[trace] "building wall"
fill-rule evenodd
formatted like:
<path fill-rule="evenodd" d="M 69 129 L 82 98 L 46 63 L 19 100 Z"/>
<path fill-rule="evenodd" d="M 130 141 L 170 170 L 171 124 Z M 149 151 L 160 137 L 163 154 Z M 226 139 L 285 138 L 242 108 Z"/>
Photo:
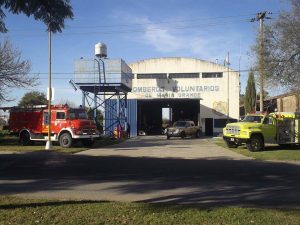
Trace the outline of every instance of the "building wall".
<path fill-rule="evenodd" d="M 197 59 L 189 58 L 175 57 L 173 58 L 157 58 L 144 60 L 129 64 L 129 66 L 132 70 L 134 77 L 132 81 L 132 92 L 128 94 L 128 99 L 174 99 L 178 98 L 183 99 L 200 99 L 200 117 L 202 122 L 202 126 L 205 127 L 205 118 L 222 119 L 227 119 L 228 99 L 228 92 L 229 94 L 229 117 L 233 119 L 239 119 L 239 74 L 229 68 L 229 74 L 227 67 L 214 63 Z M 168 78 L 171 73 L 199 73 L 200 78 L 145 79 L 137 79 L 137 74 L 153 74 L 166 73 Z M 223 73 L 223 78 L 202 78 L 202 73 L 210 73 L 212 72 L 219 72 Z M 223 128 L 215 128 L 213 132 L 221 132 Z"/>
<path fill-rule="evenodd" d="M 299 96 L 298 99 L 296 94 L 292 95 L 282 97 L 278 97 L 277 100 L 277 110 L 280 112 L 293 112 L 298 111 L 300 110 L 299 107 L 300 103 Z"/>

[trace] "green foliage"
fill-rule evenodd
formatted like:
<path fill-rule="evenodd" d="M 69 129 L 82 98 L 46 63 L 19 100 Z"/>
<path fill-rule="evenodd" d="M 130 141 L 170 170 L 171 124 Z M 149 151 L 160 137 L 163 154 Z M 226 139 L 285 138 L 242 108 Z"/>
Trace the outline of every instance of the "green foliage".
<path fill-rule="evenodd" d="M 269 96 L 269 92 L 268 92 L 264 90 L 263 93 L 263 97 L 264 99 L 268 97 Z M 257 93 L 257 100 L 260 100 L 260 93 Z"/>
<path fill-rule="evenodd" d="M 24 95 L 18 104 L 18 106 L 24 107 L 28 106 L 39 105 L 46 105 L 48 104 L 48 100 L 46 98 L 45 94 L 41 92 L 35 91 L 31 91 L 33 92 L 29 92 Z"/>
<path fill-rule="evenodd" d="M 6 9 L 14 14 L 18 14 L 22 13 L 29 17 L 32 16 L 37 20 L 39 20 L 46 24 L 48 29 L 55 33 L 57 32 L 61 32 L 64 27 L 64 23 L 65 19 L 72 19 L 73 15 L 72 8 L 69 0 L 20 0 L 0 0 L 0 5 Z M 8 32 L 4 22 L 5 16 L 4 12 L 0 7 L 0 32 Z"/>
<path fill-rule="evenodd" d="M 40 142 L 36 141 L 33 146 L 23 146 L 19 145 L 19 138 L 16 136 L 10 136 L 7 131 L 1 131 L 0 134 L 0 152 L 6 152 L 4 151 L 15 152 L 28 152 L 45 151 L 45 142 Z M 68 153 L 70 154 L 75 153 L 89 149 L 87 147 L 83 146 L 81 142 L 77 142 L 73 147 L 69 148 L 62 148 L 59 144 L 58 142 L 53 142 L 53 151 L 64 153 Z M 103 148 L 103 147 L 120 143 L 120 140 L 115 140 L 108 137 L 101 137 L 100 139 L 96 139 L 93 148 Z"/>
<path fill-rule="evenodd" d="M 284 224 L 295 225 L 300 223 L 299 209 L 278 209 L 235 207 L 213 207 L 205 208 L 197 206 L 183 206 L 171 204 L 122 203 L 114 202 L 93 201 L 49 200 L 30 200 L 2 195 L 0 198 L 0 224 L 62 224 L 66 225 L 71 224 L 162 224 L 189 224 L 218 225 L 224 224 L 239 225 L 255 225 L 259 224 L 270 225 L 280 225 Z"/>
<path fill-rule="evenodd" d="M 291 6 L 290 11 L 282 11 L 279 16 L 271 25 L 266 27 L 265 32 L 265 43 L 264 41 L 265 48 L 268 53 L 266 56 L 267 68 L 266 68 L 270 75 L 269 80 L 277 85 L 281 85 L 289 89 L 295 90 L 299 91 L 300 83 L 300 37 L 300 0 L 290 0 Z"/>
<path fill-rule="evenodd" d="M 103 119 L 104 119 L 102 111 L 98 109 L 96 109 L 96 125 L 98 130 L 101 131 L 103 130 Z M 86 107 L 86 110 L 89 118 L 94 119 L 94 110 L 90 109 Z"/>
<path fill-rule="evenodd" d="M 242 105 L 244 104 L 244 97 L 245 95 L 244 94 L 240 94 L 239 99 L 239 104 Z"/>
<path fill-rule="evenodd" d="M 250 70 L 248 77 L 248 78 L 245 95 L 244 98 L 244 102 L 245 114 L 246 114 L 252 111 L 255 111 L 256 107 L 256 90 L 255 83 L 254 74 L 253 70 Z"/>
<path fill-rule="evenodd" d="M 215 140 L 215 144 L 228 149 L 228 150 L 233 151 L 242 155 L 256 159 L 261 160 L 275 160 L 291 162 L 291 161 L 295 161 L 299 162 L 300 160 L 300 150 L 299 146 L 295 145 L 287 146 L 281 146 L 274 144 L 267 144 L 264 151 L 254 152 L 249 151 L 246 147 L 245 145 L 242 145 L 237 148 L 228 148 L 223 140 L 219 139 L 220 140 Z"/>
<path fill-rule="evenodd" d="M 36 20 L 40 20 L 47 25 L 47 29 L 55 33 L 57 32 L 61 32 L 64 27 L 64 23 L 65 19 L 72 19 L 73 17 L 72 8 L 69 0 L 0 0 L 0 32 L 3 33 L 8 32 L 4 21 L 6 16 L 4 12 L 3 8 L 14 14 L 18 14 L 22 13 L 29 17 L 33 16 Z M 5 40 L 0 43 L 0 101 L 9 101 L 6 95 L 7 89 L 14 87 L 20 87 L 35 86 L 37 82 L 36 76 L 29 76 L 30 68 L 30 62 L 26 60 L 21 60 L 21 53 L 17 50 L 13 48 L 9 41 Z"/>

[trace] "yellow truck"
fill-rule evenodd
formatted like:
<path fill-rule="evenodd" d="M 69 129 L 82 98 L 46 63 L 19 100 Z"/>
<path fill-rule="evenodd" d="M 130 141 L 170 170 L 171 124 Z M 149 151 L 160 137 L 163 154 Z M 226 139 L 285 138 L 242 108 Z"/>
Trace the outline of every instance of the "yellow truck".
<path fill-rule="evenodd" d="M 259 151 L 264 150 L 265 144 L 292 145 L 300 145 L 300 112 L 275 112 L 277 113 L 263 114 L 250 114 L 246 115 L 242 121 L 235 123 L 231 123 L 227 124 L 223 131 L 223 138 L 229 148 L 235 148 L 245 143 L 249 151 Z"/>

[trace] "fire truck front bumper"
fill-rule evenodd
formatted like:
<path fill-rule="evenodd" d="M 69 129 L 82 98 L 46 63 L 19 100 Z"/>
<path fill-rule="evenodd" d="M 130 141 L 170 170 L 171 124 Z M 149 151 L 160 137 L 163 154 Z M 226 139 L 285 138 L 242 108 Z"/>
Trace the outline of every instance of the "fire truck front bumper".
<path fill-rule="evenodd" d="M 90 135 L 73 135 L 73 138 L 76 139 L 92 139 L 93 140 L 101 138 L 100 137 L 100 135 L 98 134 L 94 134 Z"/>
<path fill-rule="evenodd" d="M 233 142 L 239 145 L 247 143 L 249 140 L 250 139 L 242 138 L 233 137 L 223 136 L 223 140 L 226 141 Z"/>

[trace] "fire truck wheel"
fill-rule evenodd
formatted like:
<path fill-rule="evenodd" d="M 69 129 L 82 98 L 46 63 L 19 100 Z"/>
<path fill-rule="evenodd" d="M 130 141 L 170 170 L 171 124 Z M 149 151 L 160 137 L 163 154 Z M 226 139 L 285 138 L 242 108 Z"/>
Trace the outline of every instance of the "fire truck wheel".
<path fill-rule="evenodd" d="M 88 139 L 83 139 L 82 142 L 83 145 L 87 147 L 89 147 L 93 145 L 94 144 L 94 140 Z"/>
<path fill-rule="evenodd" d="M 27 146 L 31 144 L 30 138 L 30 134 L 26 131 L 23 131 L 20 135 L 20 141 L 19 139 L 20 145 L 25 146 Z"/>
<path fill-rule="evenodd" d="M 262 137 L 258 135 L 254 135 L 252 136 L 251 136 L 250 140 L 246 144 L 248 150 L 253 152 L 260 151 L 264 149 L 264 143 Z"/>
<path fill-rule="evenodd" d="M 61 135 L 59 139 L 59 143 L 61 147 L 67 148 L 71 147 L 73 143 L 72 142 L 72 138 L 70 134 L 68 133 L 65 133 L 61 134 Z"/>

